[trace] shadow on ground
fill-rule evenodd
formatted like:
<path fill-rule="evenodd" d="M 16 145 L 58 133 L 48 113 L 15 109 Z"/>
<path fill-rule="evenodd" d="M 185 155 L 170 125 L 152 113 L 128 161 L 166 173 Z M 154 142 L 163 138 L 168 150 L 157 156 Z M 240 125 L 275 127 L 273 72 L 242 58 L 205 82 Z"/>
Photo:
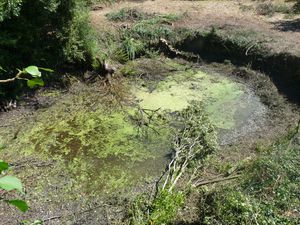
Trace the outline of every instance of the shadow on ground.
<path fill-rule="evenodd" d="M 294 19 L 296 20 L 282 21 L 272 23 L 274 24 L 274 29 L 275 29 L 286 32 L 289 31 L 296 32 L 300 32 L 300 19 Z"/>

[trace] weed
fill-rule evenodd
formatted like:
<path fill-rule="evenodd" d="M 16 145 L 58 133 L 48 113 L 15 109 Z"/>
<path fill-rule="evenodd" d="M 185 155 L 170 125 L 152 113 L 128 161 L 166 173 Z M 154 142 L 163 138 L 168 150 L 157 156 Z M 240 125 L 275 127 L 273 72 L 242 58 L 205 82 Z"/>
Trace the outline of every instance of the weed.
<path fill-rule="evenodd" d="M 148 16 L 147 15 L 135 9 L 125 8 L 124 8 L 117 12 L 114 12 L 106 14 L 107 18 L 112 21 L 118 22 L 131 21 L 135 21 L 139 20 L 144 19 Z"/>
<path fill-rule="evenodd" d="M 135 24 L 134 25 L 131 30 L 132 36 L 133 36 L 139 39 L 146 40 L 150 42 L 156 42 L 162 37 L 166 38 L 170 36 L 173 32 L 172 27 L 171 29 L 170 25 L 179 18 L 177 15 L 170 14 L 168 15 L 162 15 L 156 16 L 152 18 L 140 21 Z"/>
<path fill-rule="evenodd" d="M 149 219 L 150 224 L 164 224 L 169 223 L 173 220 L 176 215 L 179 208 L 183 206 L 185 197 L 183 193 L 181 192 L 169 192 L 166 190 L 162 191 L 161 191 L 154 201 Z"/>
<path fill-rule="evenodd" d="M 129 60 L 133 60 L 134 59 L 140 54 L 142 54 L 142 52 L 144 52 L 145 45 L 144 44 L 142 41 L 134 39 L 135 38 L 125 37 L 125 39 L 122 43 L 122 47 L 127 56 Z"/>
<path fill-rule="evenodd" d="M 159 192 L 153 201 L 151 201 L 149 196 L 145 195 L 141 195 L 136 198 L 131 207 L 129 215 L 130 221 L 129 223 L 133 225 L 159 224 L 168 224 L 173 221 L 180 207 L 182 207 L 184 203 L 185 197 L 185 193 L 177 191 L 175 192 L 168 192 L 167 189 Z"/>

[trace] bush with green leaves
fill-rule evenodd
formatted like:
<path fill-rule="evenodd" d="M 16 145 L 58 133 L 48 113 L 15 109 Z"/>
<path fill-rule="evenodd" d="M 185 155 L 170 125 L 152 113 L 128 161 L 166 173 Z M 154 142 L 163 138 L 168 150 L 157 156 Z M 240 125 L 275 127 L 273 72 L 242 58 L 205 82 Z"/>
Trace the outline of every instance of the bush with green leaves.
<path fill-rule="evenodd" d="M 0 65 L 8 71 L 13 68 L 20 67 L 30 64 L 41 65 L 49 67 L 60 66 L 66 63 L 88 63 L 92 60 L 96 42 L 94 40 L 93 33 L 89 24 L 88 9 L 85 0 L 48 0 L 50 1 L 40 0 L 33 1 L 25 0 L 3 0 L 0 4 Z"/>
<path fill-rule="evenodd" d="M 6 79 L 0 79 L 0 102 L 6 98 L 8 96 L 14 98 L 15 93 L 16 95 L 16 91 L 20 86 L 20 89 L 32 89 L 36 87 L 39 87 L 44 86 L 44 80 L 43 80 L 41 71 L 53 73 L 53 70 L 47 68 L 43 68 L 35 66 L 29 66 L 21 70 L 17 68 L 18 72 L 18 73 L 12 77 L 10 77 Z M 6 72 L 0 65 L 0 73 L 1 71 L 4 73 Z M 28 88 L 23 88 L 26 86 Z M 1 145 L 0 148 L 1 150 Z"/>
<path fill-rule="evenodd" d="M 2 190 L 5 192 L 3 193 L 16 191 L 20 193 L 23 193 L 23 187 L 21 181 L 17 178 L 13 176 L 5 175 L 0 178 L 0 190 Z M 4 201 L 4 202 L 14 206 L 18 208 L 20 211 L 25 212 L 28 210 L 28 206 L 26 202 L 22 200 L 16 199 L 7 199 L 2 195 L 1 197 L 0 195 L 0 200 Z M 0 160 L 0 174 L 9 169 L 9 167 L 8 163 L 4 162 L 5 161 Z"/>
<path fill-rule="evenodd" d="M 95 59 L 98 49 L 97 42 L 89 21 L 89 11 L 85 0 L 37 0 L 33 1 L 25 0 L 0 0 L 0 64 L 5 72 L 0 70 L 0 80 L 4 80 L 15 75 L 15 68 L 23 68 L 28 65 L 36 65 L 56 69 L 80 67 L 81 68 L 91 67 Z M 25 88 L 20 81 L 0 86 L 0 94 L 6 98 L 10 98 Z"/>

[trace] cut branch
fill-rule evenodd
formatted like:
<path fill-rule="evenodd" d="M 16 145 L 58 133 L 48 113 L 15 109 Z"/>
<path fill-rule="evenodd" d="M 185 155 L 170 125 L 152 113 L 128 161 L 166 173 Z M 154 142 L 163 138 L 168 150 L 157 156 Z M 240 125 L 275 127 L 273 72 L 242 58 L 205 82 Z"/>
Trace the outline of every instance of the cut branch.
<path fill-rule="evenodd" d="M 226 181 L 239 178 L 242 175 L 235 175 L 233 176 L 225 177 L 213 179 L 212 180 L 200 181 L 195 182 L 193 185 L 195 187 L 203 186 L 209 184 L 216 183 L 224 181 Z"/>

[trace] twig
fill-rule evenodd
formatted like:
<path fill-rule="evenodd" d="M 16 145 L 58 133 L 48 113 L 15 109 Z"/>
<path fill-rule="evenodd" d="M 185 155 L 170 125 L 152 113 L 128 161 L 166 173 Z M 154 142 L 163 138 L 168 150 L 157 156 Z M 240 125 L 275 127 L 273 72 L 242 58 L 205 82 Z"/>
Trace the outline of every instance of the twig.
<path fill-rule="evenodd" d="M 23 79 L 20 77 L 23 73 L 23 71 L 19 71 L 15 77 L 3 80 L 0 80 L 0 83 L 7 83 L 12 82 L 18 79 Z"/>
<path fill-rule="evenodd" d="M 59 219 L 63 216 L 61 215 L 59 216 L 55 216 L 51 217 L 41 220 L 41 222 L 44 222 L 42 223 L 49 221 L 57 219 Z"/>
<path fill-rule="evenodd" d="M 41 222 L 43 222 L 43 223 L 48 221 L 53 220 L 59 219 L 63 217 L 66 217 L 77 214 L 81 214 L 97 209 L 102 207 L 104 205 L 99 205 L 93 208 L 88 209 L 83 211 L 78 212 L 74 212 L 64 215 L 53 216 L 48 218 L 42 219 Z M 106 207 L 106 204 L 105 205 Z"/>

